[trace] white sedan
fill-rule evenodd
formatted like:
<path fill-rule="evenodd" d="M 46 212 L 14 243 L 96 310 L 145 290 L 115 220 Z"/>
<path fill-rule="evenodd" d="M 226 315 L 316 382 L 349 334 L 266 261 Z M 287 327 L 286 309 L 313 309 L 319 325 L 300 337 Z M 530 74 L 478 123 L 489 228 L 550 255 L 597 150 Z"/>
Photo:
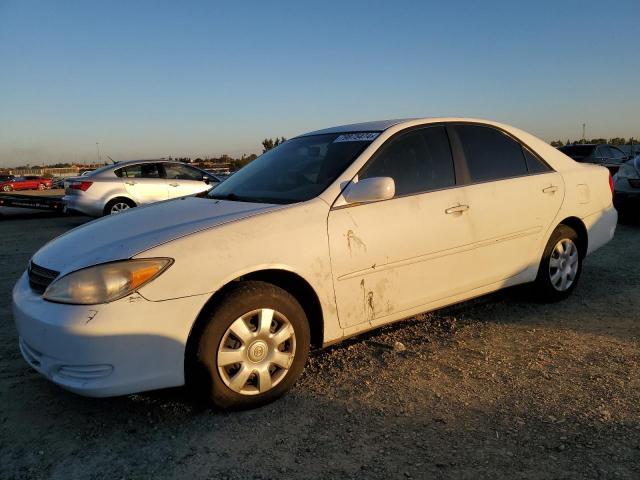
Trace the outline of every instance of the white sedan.
<path fill-rule="evenodd" d="M 93 171 L 84 172 L 81 176 L 65 179 L 65 194 L 63 201 L 66 210 L 73 210 L 95 217 L 116 214 L 134 207 L 179 197 L 203 192 L 215 186 L 222 181 L 211 173 L 175 161 L 159 160 L 134 160 L 109 165 Z"/>
<path fill-rule="evenodd" d="M 311 346 L 325 346 L 370 329 L 516 284 L 531 283 L 536 296 L 549 302 L 564 299 L 576 288 L 585 257 L 612 239 L 618 216 L 612 205 L 611 177 L 605 167 L 577 163 L 536 137 L 512 127 L 488 121 L 454 118 L 436 118 L 374 122 L 331 128 L 299 136 L 266 153 L 204 196 L 182 198 L 104 218 L 66 233 L 37 252 L 13 290 L 13 306 L 22 355 L 33 368 L 62 387 L 88 396 L 109 396 L 188 384 L 222 408 L 251 408 L 273 400 L 291 388 L 302 371 Z"/>

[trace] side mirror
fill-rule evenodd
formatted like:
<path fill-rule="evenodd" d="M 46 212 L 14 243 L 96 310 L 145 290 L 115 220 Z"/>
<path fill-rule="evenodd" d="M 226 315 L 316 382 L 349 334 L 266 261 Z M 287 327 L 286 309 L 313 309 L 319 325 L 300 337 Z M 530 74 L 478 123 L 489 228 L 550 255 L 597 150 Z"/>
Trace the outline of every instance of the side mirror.
<path fill-rule="evenodd" d="M 209 184 L 210 182 L 210 178 L 207 176 L 203 176 L 202 179 L 206 184 Z"/>
<path fill-rule="evenodd" d="M 390 199 L 394 197 L 395 193 L 395 181 L 390 177 L 373 177 L 358 181 L 357 183 L 351 183 L 346 189 L 344 193 L 344 197 L 347 203 L 355 203 L 370 202 Z"/>

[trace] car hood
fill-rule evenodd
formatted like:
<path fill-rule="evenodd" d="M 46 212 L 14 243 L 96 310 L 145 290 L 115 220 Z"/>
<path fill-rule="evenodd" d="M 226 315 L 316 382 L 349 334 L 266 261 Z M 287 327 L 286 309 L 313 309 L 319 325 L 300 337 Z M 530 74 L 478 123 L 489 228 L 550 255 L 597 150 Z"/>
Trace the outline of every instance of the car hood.
<path fill-rule="evenodd" d="M 76 228 L 49 242 L 33 256 L 32 261 L 40 266 L 58 271 L 63 274 L 92 265 L 117 260 L 130 258 L 148 249 L 195 232 L 233 221 L 267 212 L 284 206 L 276 205 L 241 202 L 192 197 L 184 197 L 179 199 L 162 202 L 144 207 L 135 208 L 121 214 L 101 218 Z"/>

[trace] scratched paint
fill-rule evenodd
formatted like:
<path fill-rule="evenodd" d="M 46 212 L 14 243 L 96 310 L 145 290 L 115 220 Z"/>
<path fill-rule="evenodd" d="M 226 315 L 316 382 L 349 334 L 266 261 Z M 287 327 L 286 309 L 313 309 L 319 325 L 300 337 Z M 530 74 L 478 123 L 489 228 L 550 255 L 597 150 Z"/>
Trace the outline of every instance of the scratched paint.
<path fill-rule="evenodd" d="M 352 230 L 348 230 L 345 236 L 346 236 L 348 249 L 351 256 L 353 255 L 353 248 L 364 250 L 366 253 L 367 249 L 366 244 L 357 236 L 355 234 Z"/>

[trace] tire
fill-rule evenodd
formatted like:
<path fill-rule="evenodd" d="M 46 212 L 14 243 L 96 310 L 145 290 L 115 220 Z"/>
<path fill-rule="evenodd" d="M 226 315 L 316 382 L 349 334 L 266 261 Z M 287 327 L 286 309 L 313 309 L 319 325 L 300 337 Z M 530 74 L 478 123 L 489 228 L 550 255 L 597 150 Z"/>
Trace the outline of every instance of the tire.
<path fill-rule="evenodd" d="M 44 184 L 38 184 L 38 188 L 37 189 L 41 191 L 45 190 L 46 189 L 46 185 Z"/>
<path fill-rule="evenodd" d="M 310 349 L 310 331 L 306 314 L 296 299 L 286 291 L 269 283 L 257 281 L 246 281 L 228 291 L 209 311 L 190 338 L 186 368 L 187 385 L 200 397 L 220 408 L 233 410 L 255 408 L 274 401 L 290 389 L 303 371 Z M 264 328 L 260 328 L 260 318 L 264 319 Z"/>
<path fill-rule="evenodd" d="M 6 186 L 2 186 L 4 187 L 2 188 L 4 192 L 9 192 L 13 190 L 13 187 L 10 185 L 4 185 Z"/>
<path fill-rule="evenodd" d="M 560 224 L 553 232 L 545 248 L 535 282 L 535 290 L 539 301 L 546 303 L 552 303 L 566 299 L 577 286 L 582 270 L 582 262 L 586 253 L 581 250 L 582 246 L 576 231 L 566 225 Z"/>
<path fill-rule="evenodd" d="M 103 215 L 111 215 L 120 213 L 131 208 L 137 207 L 136 206 L 135 202 L 127 198 L 121 198 L 123 197 L 113 199 L 106 204 L 103 211 Z"/>

